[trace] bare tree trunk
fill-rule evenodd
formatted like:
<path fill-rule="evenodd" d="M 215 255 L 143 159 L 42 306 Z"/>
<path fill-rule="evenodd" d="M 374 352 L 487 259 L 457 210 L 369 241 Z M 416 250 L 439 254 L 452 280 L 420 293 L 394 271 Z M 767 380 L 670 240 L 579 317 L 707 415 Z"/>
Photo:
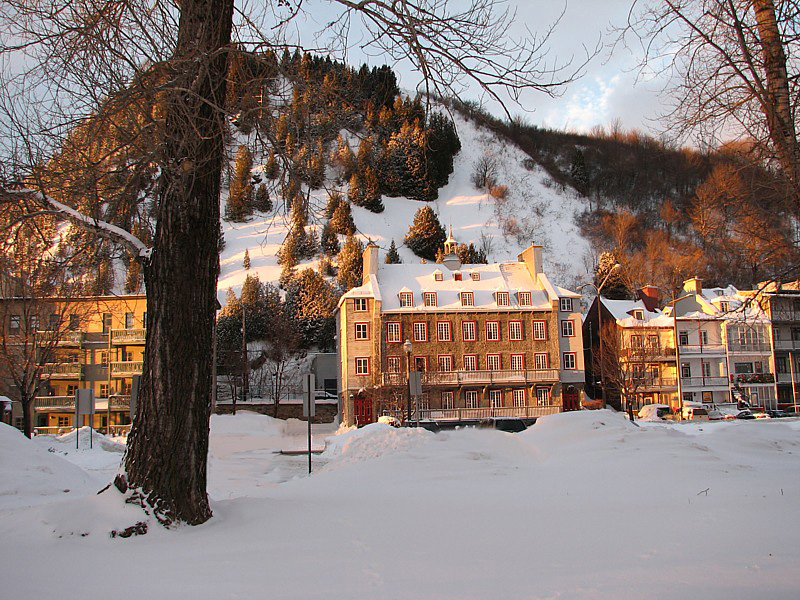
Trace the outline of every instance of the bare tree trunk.
<path fill-rule="evenodd" d="M 231 34 L 233 0 L 183 0 L 176 54 L 169 73 L 174 83 L 165 97 L 166 129 L 163 170 L 159 180 L 156 235 L 152 255 L 144 268 L 148 305 L 148 327 L 140 398 L 124 464 L 128 480 L 116 483 L 121 489 L 138 488 L 163 524 L 179 521 L 198 525 L 211 517 L 206 490 L 206 474 L 211 393 L 211 352 L 219 267 L 217 247 L 220 181 L 223 147 L 226 52 Z"/>
<path fill-rule="evenodd" d="M 32 416 L 33 408 L 33 398 L 23 395 L 20 399 L 23 416 L 23 431 L 26 437 L 31 438 L 33 433 L 33 420 Z"/>
<path fill-rule="evenodd" d="M 796 202 L 800 200 L 797 193 L 800 189 L 800 153 L 798 149 L 797 133 L 791 107 L 786 55 L 777 23 L 773 0 L 753 0 L 753 4 L 762 48 L 767 88 L 766 93 L 766 101 L 762 106 L 771 139 L 775 146 L 779 161 L 793 187 Z"/>

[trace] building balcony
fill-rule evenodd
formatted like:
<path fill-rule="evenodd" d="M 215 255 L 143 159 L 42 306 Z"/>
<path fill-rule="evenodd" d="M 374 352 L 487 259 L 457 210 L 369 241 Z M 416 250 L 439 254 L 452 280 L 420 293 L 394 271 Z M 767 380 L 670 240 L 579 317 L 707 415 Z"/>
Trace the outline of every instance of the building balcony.
<path fill-rule="evenodd" d="M 111 345 L 145 344 L 146 328 L 132 328 L 130 329 L 111 329 Z"/>
<path fill-rule="evenodd" d="M 112 376 L 125 376 L 140 375 L 143 368 L 143 361 L 115 361 L 110 363 L 111 373 Z"/>
<path fill-rule="evenodd" d="M 777 373 L 776 378 L 778 383 L 787 383 L 791 384 L 793 382 L 791 373 Z M 794 382 L 800 382 L 800 374 L 795 374 Z"/>
<path fill-rule="evenodd" d="M 51 378 L 65 378 L 69 379 L 82 377 L 83 367 L 80 363 L 45 363 L 42 368 L 42 377 L 50 379 Z"/>
<path fill-rule="evenodd" d="M 74 411 L 75 407 L 75 397 L 74 396 L 42 396 L 34 398 L 34 410 L 41 411 Z"/>
<path fill-rule="evenodd" d="M 712 354 L 719 355 L 725 355 L 726 351 L 725 346 L 721 344 L 712 344 L 694 345 L 687 344 L 679 346 L 679 353 L 682 355 L 687 355 L 704 354 L 708 355 Z"/>
<path fill-rule="evenodd" d="M 778 309 L 771 312 L 771 317 L 772 321 L 800 321 L 800 311 L 797 311 L 789 309 Z"/>
<path fill-rule="evenodd" d="M 561 405 L 547 405 L 545 406 L 505 407 L 457 408 L 451 409 L 420 409 L 419 414 L 419 420 L 424 421 L 477 421 L 498 418 L 536 418 L 561 412 Z M 415 411 L 412 415 L 412 421 L 417 420 L 417 414 Z"/>
<path fill-rule="evenodd" d="M 39 344 L 44 345 L 48 344 L 54 341 L 58 346 L 71 347 L 80 347 L 84 338 L 84 333 L 77 331 L 59 331 L 45 330 L 36 332 L 37 340 Z"/>
<path fill-rule="evenodd" d="M 677 389 L 677 379 L 673 378 L 647 377 L 640 378 L 633 378 L 629 380 L 629 386 L 632 388 L 637 388 L 637 391 L 675 389 Z"/>
<path fill-rule="evenodd" d="M 729 353 L 734 353 L 748 354 L 756 353 L 763 354 L 771 352 L 771 347 L 769 343 L 763 342 L 744 343 L 734 342 L 730 342 L 728 346 Z"/>
<path fill-rule="evenodd" d="M 493 371 L 489 370 L 430 372 L 422 372 L 422 385 L 437 386 L 480 385 L 505 384 L 513 384 L 524 385 L 542 382 L 553 383 L 559 381 L 559 371 L 555 369 L 542 369 L 540 370 L 499 370 Z M 387 386 L 398 386 L 407 384 L 407 373 L 383 373 L 383 384 Z"/>
<path fill-rule="evenodd" d="M 775 340 L 774 345 L 776 350 L 800 350 L 800 340 Z"/>
<path fill-rule="evenodd" d="M 622 352 L 622 357 L 632 361 L 640 360 L 645 361 L 670 360 L 674 360 L 676 355 L 676 351 L 674 347 L 664 347 L 666 348 L 644 346 L 638 347 L 624 348 Z"/>
<path fill-rule="evenodd" d="M 723 376 L 709 376 L 705 377 L 681 377 L 681 384 L 684 390 L 687 388 L 700 388 L 723 387 L 727 389 L 729 385 L 729 381 L 727 377 Z"/>
<path fill-rule="evenodd" d="M 775 382 L 775 378 L 773 374 L 768 372 L 766 373 L 738 374 L 734 374 L 729 377 L 732 383 L 756 384 L 771 384 Z"/>

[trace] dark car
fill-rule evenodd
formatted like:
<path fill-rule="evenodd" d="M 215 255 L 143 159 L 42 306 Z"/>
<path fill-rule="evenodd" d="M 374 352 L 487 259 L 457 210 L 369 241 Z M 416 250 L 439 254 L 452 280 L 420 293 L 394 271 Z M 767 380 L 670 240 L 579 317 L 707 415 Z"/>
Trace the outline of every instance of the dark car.
<path fill-rule="evenodd" d="M 790 414 L 782 410 L 776 409 L 769 409 L 771 410 L 767 410 L 767 413 L 770 418 L 781 418 L 788 417 L 791 415 Z"/>
<path fill-rule="evenodd" d="M 800 405 L 793 405 L 789 406 L 783 411 L 787 417 L 796 417 L 800 416 Z"/>
<path fill-rule="evenodd" d="M 736 419 L 748 420 L 752 420 L 756 419 L 756 416 L 749 410 L 743 410 L 736 414 Z"/>

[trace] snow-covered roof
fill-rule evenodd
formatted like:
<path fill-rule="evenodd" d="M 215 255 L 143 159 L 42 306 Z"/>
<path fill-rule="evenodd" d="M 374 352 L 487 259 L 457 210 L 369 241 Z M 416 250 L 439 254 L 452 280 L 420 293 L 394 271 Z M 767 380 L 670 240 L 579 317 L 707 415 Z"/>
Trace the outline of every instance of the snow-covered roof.
<path fill-rule="evenodd" d="M 346 298 L 373 297 L 382 299 L 384 312 L 446 311 L 461 310 L 473 311 L 506 309 L 539 310 L 552 310 L 552 301 L 560 297 L 580 298 L 579 294 L 562 288 L 555 288 L 544 274 L 539 274 L 535 281 L 523 262 L 506 262 L 502 263 L 462 265 L 461 270 L 451 271 L 436 263 L 414 264 L 378 264 L 376 276 L 370 276 L 365 284 L 349 291 L 342 298 L 340 305 Z M 422 292 L 435 292 L 437 296 L 437 307 L 424 306 Z M 413 296 L 413 307 L 401 307 L 399 296 L 401 292 L 411 292 Z M 509 292 L 509 306 L 497 306 L 497 292 Z M 461 294 L 465 292 L 473 293 L 473 306 L 462 306 Z M 520 305 L 519 292 L 529 292 L 531 296 L 531 305 Z M 443 274 L 442 281 L 436 281 L 434 275 L 437 271 Z M 478 273 L 478 280 L 472 279 L 472 273 Z"/>
<path fill-rule="evenodd" d="M 672 327 L 672 320 L 659 310 L 653 311 L 649 311 L 642 300 L 630 301 L 632 300 L 614 300 L 600 297 L 603 305 L 612 315 L 620 326 L 625 327 Z M 641 311 L 642 320 L 634 317 L 635 311 Z"/>

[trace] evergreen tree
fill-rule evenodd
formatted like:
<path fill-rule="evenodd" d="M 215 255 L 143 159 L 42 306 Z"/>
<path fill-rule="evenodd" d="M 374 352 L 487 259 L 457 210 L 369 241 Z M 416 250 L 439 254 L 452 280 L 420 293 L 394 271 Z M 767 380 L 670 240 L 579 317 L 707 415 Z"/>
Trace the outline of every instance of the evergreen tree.
<path fill-rule="evenodd" d="M 361 285 L 363 268 L 363 246 L 360 241 L 356 239 L 354 235 L 349 234 L 338 256 L 338 268 L 337 281 L 342 289 L 348 290 Z"/>
<path fill-rule="evenodd" d="M 330 221 L 327 221 L 323 227 L 320 237 L 320 247 L 325 256 L 332 257 L 339 253 L 340 249 L 339 241 L 337 236 L 330 225 Z"/>
<path fill-rule="evenodd" d="M 332 349 L 334 345 L 335 323 L 334 314 L 338 299 L 338 295 L 322 275 L 310 269 L 305 269 L 296 274 L 288 286 L 287 290 L 286 307 L 302 340 L 301 344 L 305 348 L 316 346 L 324 351 Z"/>
<path fill-rule="evenodd" d="M 325 219 L 331 219 L 339 203 L 343 201 L 341 194 L 338 190 L 333 190 L 329 192 L 324 215 Z"/>
<path fill-rule="evenodd" d="M 264 213 L 268 213 L 272 211 L 273 205 L 267 187 L 264 183 L 258 185 L 255 196 L 254 204 L 254 208 L 260 212 Z"/>
<path fill-rule="evenodd" d="M 230 287 L 227 292 L 225 304 L 220 312 L 220 316 L 230 317 L 231 316 L 241 314 L 241 304 L 234 291 Z"/>
<path fill-rule="evenodd" d="M 330 220 L 330 225 L 333 232 L 342 235 L 350 235 L 354 234 L 356 230 L 349 203 L 342 201 L 336 208 L 332 217 Z"/>
<path fill-rule="evenodd" d="M 602 286 L 600 293 L 603 297 L 611 299 L 630 299 L 631 295 L 624 281 L 621 268 L 615 268 L 618 262 L 614 254 L 610 252 L 604 252 L 600 255 L 594 274 L 594 283 L 598 288 Z"/>
<path fill-rule="evenodd" d="M 433 210 L 428 206 L 424 206 L 419 209 L 415 215 L 414 220 L 405 237 L 405 243 L 416 255 L 429 260 L 435 260 L 437 251 L 442 247 L 446 239 L 446 234 L 437 217 Z"/>
<path fill-rule="evenodd" d="M 234 171 L 229 188 L 229 193 L 226 205 L 225 215 L 228 220 L 240 222 L 252 214 L 253 196 L 253 189 L 251 181 L 251 174 L 253 163 L 252 156 L 249 149 L 246 145 L 240 145 L 237 151 L 234 167 Z"/>
<path fill-rule="evenodd" d="M 250 269 L 251 263 L 250 264 L 249 250 L 247 249 L 246 248 L 243 260 L 243 267 L 246 271 Z"/>
<path fill-rule="evenodd" d="M 364 192 L 364 188 L 361 177 L 357 171 L 350 178 L 348 186 L 348 199 L 351 204 L 358 206 L 364 206 L 365 201 Z"/>
<path fill-rule="evenodd" d="M 588 172 L 585 160 L 585 156 L 583 152 L 580 148 L 576 148 L 572 155 L 570 163 L 570 175 L 576 184 L 577 183 L 582 188 L 589 185 L 589 181 Z"/>
<path fill-rule="evenodd" d="M 274 151 L 270 149 L 267 160 L 266 164 L 264 166 L 264 175 L 270 180 L 274 180 L 278 178 L 279 171 L 276 158 Z"/>
<path fill-rule="evenodd" d="M 389 249 L 385 257 L 385 264 L 401 264 L 402 261 L 397 250 L 396 245 L 394 239 L 392 239 Z"/>
<path fill-rule="evenodd" d="M 372 167 L 368 167 L 365 171 L 364 175 L 363 202 L 363 206 L 372 212 L 376 213 L 380 213 L 384 211 L 384 206 L 381 199 L 380 187 L 377 175 L 375 171 Z"/>

